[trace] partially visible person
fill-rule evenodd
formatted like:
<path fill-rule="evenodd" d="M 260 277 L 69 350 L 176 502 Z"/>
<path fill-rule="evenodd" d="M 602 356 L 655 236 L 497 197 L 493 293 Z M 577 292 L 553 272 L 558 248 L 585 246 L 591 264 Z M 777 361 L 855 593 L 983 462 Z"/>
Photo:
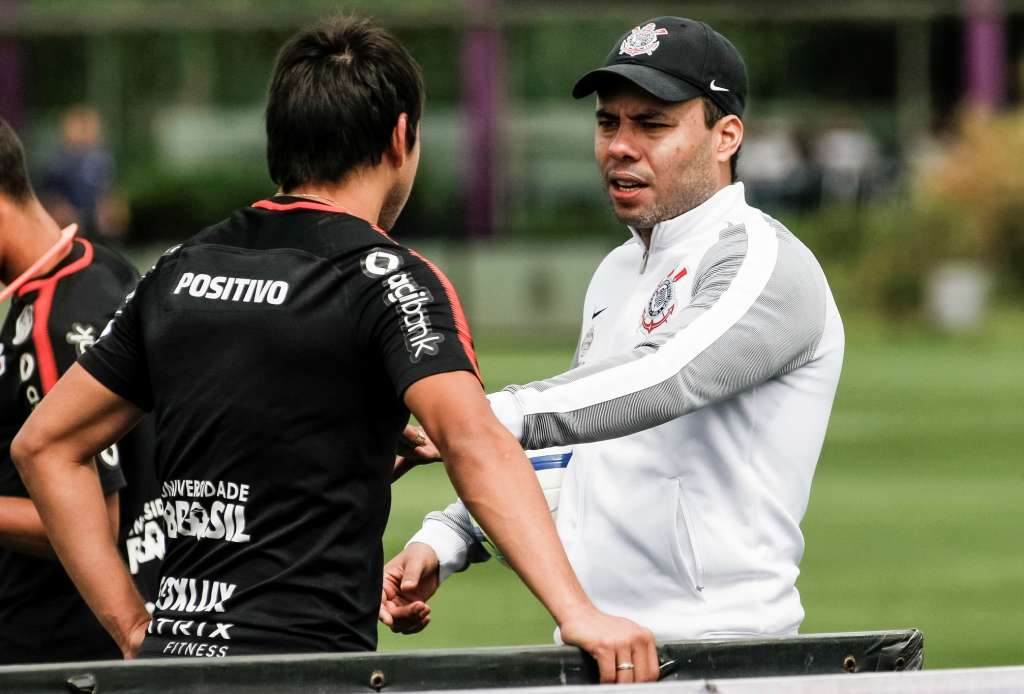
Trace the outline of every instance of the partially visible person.
<path fill-rule="evenodd" d="M 83 236 L 90 239 L 119 239 L 127 229 L 127 206 L 116 190 L 116 166 L 114 158 L 104 143 L 102 118 L 95 108 L 86 104 L 76 104 L 65 111 L 61 118 L 61 139 L 57 151 L 45 168 L 39 188 L 44 205 L 62 226 L 78 222 Z"/>
<path fill-rule="evenodd" d="M 127 658 L 373 650 L 376 646 L 384 527 L 388 516 L 395 446 L 412 411 L 445 456 L 447 470 L 462 498 L 561 627 L 567 642 L 580 645 L 597 658 L 602 681 L 649 681 L 658 675 L 651 632 L 595 610 L 570 569 L 530 466 L 518 444 L 492 415 L 479 379 L 472 338 L 455 290 L 436 266 L 387 236 L 410 194 L 418 163 L 422 84 L 419 68 L 397 39 L 367 21 L 344 17 L 301 30 L 281 49 L 271 82 L 266 112 L 269 170 L 280 193 L 237 212 L 167 252 L 118 312 L 108 331 L 41 403 L 14 442 L 13 454 L 63 563 Z M 129 431 L 146 410 L 154 412 L 158 425 L 157 466 L 168 536 L 156 608 L 151 621 L 103 526 L 102 497 L 85 464 L 92 452 Z"/>
<path fill-rule="evenodd" d="M 584 588 L 600 608 L 626 616 L 651 629 L 660 640 L 795 635 L 804 615 L 796 582 L 804 546 L 801 526 L 840 375 L 844 351 L 843 324 L 825 276 L 813 254 L 778 221 L 747 203 L 743 184 L 736 180 L 736 165 L 743 139 L 748 75 L 741 55 L 728 40 L 705 23 L 680 17 L 660 17 L 642 22 L 616 41 L 602 66 L 583 75 L 572 91 L 577 99 L 596 93 L 594 144 L 599 173 L 616 218 L 627 227 L 629 238 L 602 261 L 588 287 L 573 370 L 537 382 L 509 388 L 489 396 L 497 417 L 526 448 L 573 445 L 557 508 L 559 533 Z M 422 605 L 444 578 L 482 556 L 467 509 L 458 503 L 427 517 L 420 532 L 386 568 L 381 619 L 398 632 L 423 628 Z"/>
<path fill-rule="evenodd" d="M 0 663 L 17 663 L 117 658 L 120 652 L 87 607 L 53 553 L 38 514 L 10 458 L 11 440 L 35 407 L 68 368 L 90 348 L 137 277 L 133 268 L 116 254 L 81 239 L 23 283 L 14 295 L 0 334 Z M 27 175 L 22 145 L 11 127 L 0 118 L 0 279 L 6 286 L 18 278 L 60 241 L 60 228 L 35 197 Z M 91 481 L 103 491 L 104 521 L 96 530 L 109 540 L 117 535 L 125 482 L 121 467 L 133 467 L 133 477 L 141 478 L 149 461 L 145 445 L 136 435 L 88 457 L 86 468 Z"/>

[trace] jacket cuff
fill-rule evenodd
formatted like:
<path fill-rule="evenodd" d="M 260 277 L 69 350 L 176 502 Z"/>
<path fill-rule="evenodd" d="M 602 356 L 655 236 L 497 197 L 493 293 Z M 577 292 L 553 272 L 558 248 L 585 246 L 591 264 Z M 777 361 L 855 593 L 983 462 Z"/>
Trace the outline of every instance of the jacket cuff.
<path fill-rule="evenodd" d="M 501 424 L 506 427 L 518 441 L 523 442 L 525 419 L 522 407 L 514 393 L 508 390 L 503 390 L 498 392 L 486 395 L 493 412 Z"/>
<path fill-rule="evenodd" d="M 406 543 L 406 547 L 410 544 L 417 542 L 427 545 L 435 552 L 439 562 L 439 581 L 443 582 L 454 573 L 465 569 L 468 564 L 468 546 L 464 539 L 454 530 L 443 522 L 427 518 L 418 532 Z"/>

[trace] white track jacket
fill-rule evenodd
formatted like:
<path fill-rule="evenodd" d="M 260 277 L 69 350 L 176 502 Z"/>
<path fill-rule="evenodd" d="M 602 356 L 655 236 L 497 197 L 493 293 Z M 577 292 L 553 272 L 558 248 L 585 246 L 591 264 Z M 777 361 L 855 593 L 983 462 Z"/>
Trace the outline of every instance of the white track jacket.
<path fill-rule="evenodd" d="M 548 380 L 512 387 L 490 396 L 495 413 L 527 449 L 573 444 L 573 455 L 563 482 L 556 525 L 570 560 L 587 594 L 601 610 L 631 619 L 651 629 L 659 640 L 795 635 L 804 615 L 796 585 L 804 544 L 800 529 L 840 374 L 844 347 L 843 325 L 824 274 L 810 251 L 778 222 L 745 203 L 743 184 L 732 184 L 686 214 L 654 226 L 649 252 L 636 235 L 603 259 L 586 294 L 576 368 Z M 413 540 L 430 544 L 440 556 L 443 578 L 479 557 L 466 509 L 456 502 L 445 511 L 430 514 Z"/>

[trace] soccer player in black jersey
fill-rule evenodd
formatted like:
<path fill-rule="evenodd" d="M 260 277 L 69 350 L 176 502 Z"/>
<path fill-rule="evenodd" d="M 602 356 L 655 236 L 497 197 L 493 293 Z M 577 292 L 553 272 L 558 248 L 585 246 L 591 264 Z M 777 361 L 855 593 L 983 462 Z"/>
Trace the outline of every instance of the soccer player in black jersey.
<path fill-rule="evenodd" d="M 438 268 L 387 236 L 411 189 L 418 163 L 422 85 L 418 66 L 390 33 L 351 17 L 322 23 L 293 36 L 278 56 L 266 108 L 269 170 L 281 193 L 239 211 L 164 254 L 121 308 L 106 333 L 42 402 L 15 442 L 15 457 L 63 562 L 89 603 L 127 656 L 215 656 L 262 653 L 369 650 L 375 648 L 382 570 L 381 536 L 388 516 L 395 445 L 412 411 L 444 455 L 447 471 L 466 504 L 556 620 L 566 642 L 579 645 L 598 658 L 602 681 L 654 680 L 657 659 L 650 633 L 633 623 L 598 612 L 582 591 L 558 541 L 542 494 L 520 446 L 494 418 L 481 388 L 470 332 L 454 289 Z M 155 412 L 167 548 L 155 612 L 151 622 L 107 538 L 98 537 L 103 505 L 95 487 L 59 484 L 58 479 L 85 477 L 82 461 L 129 429 L 145 411 Z"/>
<path fill-rule="evenodd" d="M 11 441 L 32 410 L 66 370 L 93 344 L 124 296 L 138 279 L 133 267 L 114 253 L 81 239 L 64 247 L 59 227 L 39 203 L 29 183 L 21 144 L 9 125 L 0 118 L 0 279 L 6 286 L 20 277 L 0 334 L 0 663 L 16 663 L 117 658 L 120 650 L 91 613 L 61 565 L 56 562 L 41 521 L 10 458 Z M 127 511 L 124 467 L 134 482 L 145 477 L 152 452 L 140 447 L 141 427 L 131 437 L 89 457 L 85 475 L 93 488 L 102 490 L 104 517 L 94 530 L 109 540 L 119 527 L 119 510 Z M 29 277 L 24 274 L 53 247 L 58 254 Z M 157 561 L 156 555 L 146 569 L 137 561 L 136 572 L 148 578 Z"/>

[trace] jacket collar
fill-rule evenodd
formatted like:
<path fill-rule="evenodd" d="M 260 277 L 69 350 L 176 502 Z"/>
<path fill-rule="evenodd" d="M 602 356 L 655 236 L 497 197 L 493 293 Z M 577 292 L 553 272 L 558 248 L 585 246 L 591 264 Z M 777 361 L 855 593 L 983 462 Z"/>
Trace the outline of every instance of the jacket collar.
<path fill-rule="evenodd" d="M 652 230 L 650 251 L 655 251 L 675 245 L 685 238 L 694 236 L 710 224 L 716 227 L 722 218 L 738 207 L 745 207 L 744 183 L 738 182 L 721 189 L 700 205 L 676 217 L 656 224 Z M 635 229 L 628 227 L 632 235 L 642 247 L 643 243 Z"/>

